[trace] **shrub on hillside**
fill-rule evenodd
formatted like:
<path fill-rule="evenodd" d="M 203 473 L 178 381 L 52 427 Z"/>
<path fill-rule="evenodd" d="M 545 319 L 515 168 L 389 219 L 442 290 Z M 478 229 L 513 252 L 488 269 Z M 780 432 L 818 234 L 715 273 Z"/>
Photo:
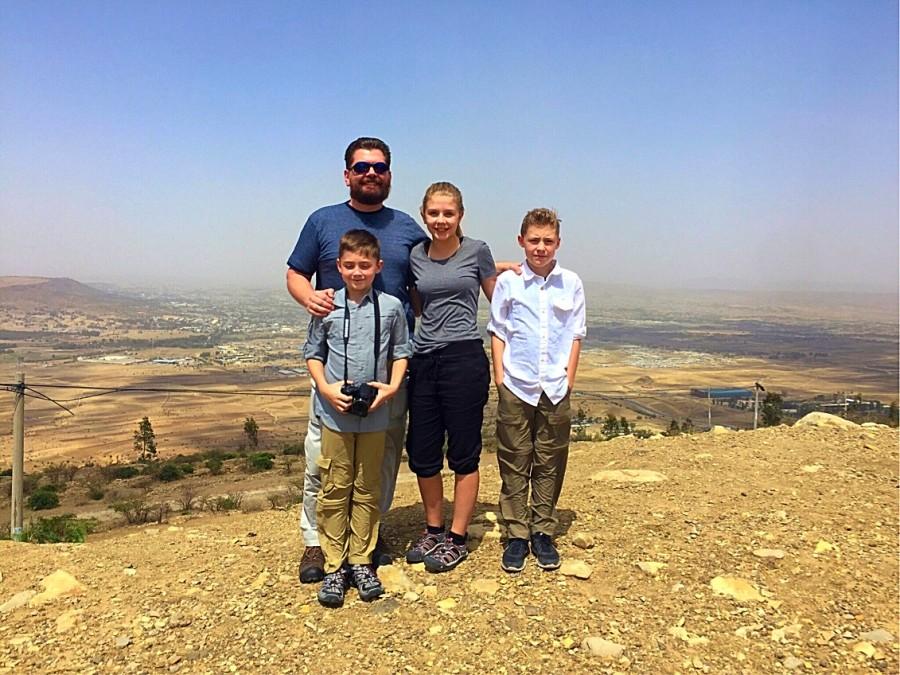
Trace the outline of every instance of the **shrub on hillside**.
<path fill-rule="evenodd" d="M 195 468 L 193 464 L 189 463 L 181 463 L 177 465 L 182 474 L 193 474 Z"/>
<path fill-rule="evenodd" d="M 205 463 L 206 468 L 214 475 L 220 475 L 223 471 L 223 462 L 221 458 L 216 457 L 212 457 L 207 459 Z"/>
<path fill-rule="evenodd" d="M 60 501 L 57 492 L 49 486 L 45 486 L 38 489 L 30 495 L 27 501 L 28 507 L 32 510 L 43 510 L 55 508 L 59 505 Z"/>
<path fill-rule="evenodd" d="M 150 517 L 151 507 L 141 498 L 137 498 L 116 502 L 110 506 L 115 512 L 120 513 L 124 516 L 129 524 L 146 523 Z"/>
<path fill-rule="evenodd" d="M 87 493 L 88 497 L 92 500 L 97 501 L 101 500 L 105 495 L 105 491 L 103 485 L 99 482 L 93 481 L 87 485 Z"/>
<path fill-rule="evenodd" d="M 226 496 L 209 497 L 205 501 L 205 507 L 211 512 L 236 510 L 240 508 L 243 500 L 243 493 L 233 493 Z"/>
<path fill-rule="evenodd" d="M 137 466 L 129 465 L 114 464 L 103 467 L 102 470 L 103 475 L 109 480 L 124 480 L 132 478 L 141 474 L 141 470 Z"/>
<path fill-rule="evenodd" d="M 294 444 L 289 444 L 284 446 L 282 452 L 283 455 L 301 455 L 304 451 L 304 447 L 302 443 L 296 443 Z"/>
<path fill-rule="evenodd" d="M 157 477 L 160 481 L 167 482 L 171 482 L 182 478 L 182 472 L 180 467 L 171 463 L 166 463 L 161 467 Z"/>
<path fill-rule="evenodd" d="M 62 515 L 48 518 L 39 518 L 36 522 L 32 521 L 23 531 L 23 540 L 35 543 L 61 543 L 65 542 L 80 543 L 84 542 L 87 535 L 95 530 L 98 524 L 97 519 L 80 519 L 71 514 Z"/>
<path fill-rule="evenodd" d="M 12 471 L 13 471 L 11 467 L 1 470 L 0 473 L 0 477 L 12 476 Z"/>
<path fill-rule="evenodd" d="M 258 472 L 270 470 L 274 467 L 274 456 L 270 453 L 254 453 L 246 457 L 246 464 L 247 470 L 251 472 Z"/>

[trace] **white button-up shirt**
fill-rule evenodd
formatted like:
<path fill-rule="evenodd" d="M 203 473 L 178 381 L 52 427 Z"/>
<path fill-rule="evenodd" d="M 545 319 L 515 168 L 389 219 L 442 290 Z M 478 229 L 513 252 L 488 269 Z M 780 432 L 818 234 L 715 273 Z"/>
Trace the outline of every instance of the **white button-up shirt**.
<path fill-rule="evenodd" d="M 583 338 L 586 334 L 586 317 L 583 285 L 577 274 L 556 264 L 546 278 L 536 275 L 527 264 L 523 263 L 521 276 L 509 270 L 499 276 L 494 290 L 487 331 L 505 342 L 503 358 L 504 385 L 520 399 L 531 405 L 537 405 L 543 391 L 554 405 L 564 398 L 568 389 L 566 369 L 574 340 Z"/>

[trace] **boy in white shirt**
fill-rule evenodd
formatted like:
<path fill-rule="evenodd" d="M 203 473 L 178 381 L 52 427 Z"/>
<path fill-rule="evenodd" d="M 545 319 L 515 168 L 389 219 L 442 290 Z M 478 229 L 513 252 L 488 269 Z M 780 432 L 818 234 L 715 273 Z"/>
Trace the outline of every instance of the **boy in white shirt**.
<path fill-rule="evenodd" d="M 502 483 L 499 502 L 501 513 L 507 524 L 508 540 L 500 565 L 506 572 L 518 572 L 524 569 L 529 547 L 541 569 L 554 570 L 560 566 L 560 557 L 552 538 L 558 525 L 557 506 L 566 469 L 571 423 L 570 393 L 574 384 L 582 340 L 586 333 L 585 300 L 582 282 L 576 274 L 558 265 L 555 255 L 560 244 L 559 219 L 555 211 L 539 208 L 528 212 L 523 221 L 518 241 L 524 250 L 526 259 L 521 276 L 507 271 L 498 277 L 491 304 L 491 314 L 487 329 L 491 336 L 494 377 L 498 392 L 497 426 L 498 460 Z"/>

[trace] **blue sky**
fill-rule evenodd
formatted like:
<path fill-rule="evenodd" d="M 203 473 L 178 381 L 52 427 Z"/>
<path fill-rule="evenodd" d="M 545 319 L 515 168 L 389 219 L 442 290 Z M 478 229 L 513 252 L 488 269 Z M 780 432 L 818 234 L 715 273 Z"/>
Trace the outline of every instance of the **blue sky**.
<path fill-rule="evenodd" d="M 896 2 L 569 2 L 345 3 L 201 2 L 0 2 L 0 272 L 140 283 L 174 282 L 254 286 L 281 285 L 285 260 L 308 213 L 346 198 L 341 157 L 348 142 L 359 135 L 380 135 L 394 150 L 394 188 L 388 204 L 416 214 L 424 189 L 436 179 L 459 184 L 466 199 L 465 231 L 489 243 L 498 259 L 519 259 L 515 235 L 524 212 L 535 206 L 555 206 L 563 219 L 561 261 L 588 280 L 652 285 L 896 289 L 898 269 L 898 15 Z"/>

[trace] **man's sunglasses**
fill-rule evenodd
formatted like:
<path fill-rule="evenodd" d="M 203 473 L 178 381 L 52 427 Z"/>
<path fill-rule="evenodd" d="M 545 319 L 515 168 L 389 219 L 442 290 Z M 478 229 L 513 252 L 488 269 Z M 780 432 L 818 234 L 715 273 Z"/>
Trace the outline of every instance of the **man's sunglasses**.
<path fill-rule="evenodd" d="M 376 174 L 381 175 L 391 170 L 388 164 L 384 162 L 377 162 L 373 163 L 360 161 L 352 165 L 349 169 L 356 175 L 367 175 L 371 168 Z"/>

